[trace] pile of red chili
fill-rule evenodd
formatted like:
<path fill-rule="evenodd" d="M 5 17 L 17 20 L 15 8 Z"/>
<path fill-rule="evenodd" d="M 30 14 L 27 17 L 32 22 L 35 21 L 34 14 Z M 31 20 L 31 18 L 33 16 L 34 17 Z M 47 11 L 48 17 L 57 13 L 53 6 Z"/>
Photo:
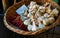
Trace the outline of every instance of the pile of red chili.
<path fill-rule="evenodd" d="M 19 15 L 17 14 L 14 15 L 16 16 L 10 16 L 9 20 L 11 24 L 14 24 L 12 25 L 16 26 L 21 29 L 27 31 L 27 26 L 23 24 L 22 20 L 21 20 Z"/>

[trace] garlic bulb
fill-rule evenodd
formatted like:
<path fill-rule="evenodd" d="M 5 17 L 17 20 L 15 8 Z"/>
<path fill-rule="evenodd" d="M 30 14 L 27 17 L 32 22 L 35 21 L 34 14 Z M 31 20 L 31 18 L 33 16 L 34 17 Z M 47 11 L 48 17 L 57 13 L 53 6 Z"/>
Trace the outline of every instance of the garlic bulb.
<path fill-rule="evenodd" d="M 30 13 L 33 9 L 33 6 L 36 5 L 36 2 L 31 1 L 30 5 L 27 7 L 29 7 L 29 11 Z"/>
<path fill-rule="evenodd" d="M 40 5 L 35 5 L 31 8 L 38 10 L 39 6 Z"/>
<path fill-rule="evenodd" d="M 37 25 L 36 27 L 35 22 L 33 22 L 33 24 L 32 31 L 36 31 L 37 29 Z"/>
<path fill-rule="evenodd" d="M 43 13 L 45 12 L 45 7 L 44 6 L 40 6 L 38 10 Z"/>
<path fill-rule="evenodd" d="M 28 13 L 27 17 L 31 17 L 33 15 L 30 13 Z"/>
<path fill-rule="evenodd" d="M 41 29 L 44 27 L 44 23 L 43 25 L 40 21 L 38 21 L 39 23 L 38 27 Z"/>
<path fill-rule="evenodd" d="M 48 19 L 44 19 L 43 22 L 44 25 L 48 25 L 50 21 Z"/>
<path fill-rule="evenodd" d="M 47 20 L 47 17 L 44 21 L 43 19 L 43 24 L 46 25 L 53 23 L 55 21 L 54 17 L 49 17 Z"/>
<path fill-rule="evenodd" d="M 29 13 L 30 12 L 36 11 L 34 13 L 38 10 L 39 6 L 40 5 L 33 5 L 32 8 L 29 9 Z"/>
<path fill-rule="evenodd" d="M 51 12 L 51 7 L 50 9 L 51 5 L 50 3 L 46 3 L 46 13 L 50 14 Z"/>
<path fill-rule="evenodd" d="M 40 17 L 41 16 L 40 12 L 37 11 L 35 14 L 35 16 Z"/>
<path fill-rule="evenodd" d="M 28 25 L 27 29 L 30 31 L 31 31 L 33 26 L 32 25 Z"/>
<path fill-rule="evenodd" d="M 55 21 L 54 17 L 49 17 L 51 18 L 48 18 L 50 24 L 54 22 Z"/>
<path fill-rule="evenodd" d="M 37 18 L 39 22 L 40 20 L 41 22 L 46 18 L 43 16 L 42 16 L 38 18 Z"/>
<path fill-rule="evenodd" d="M 52 15 L 48 15 L 48 13 L 45 13 L 44 16 L 46 18 L 50 17 Z"/>
<path fill-rule="evenodd" d="M 30 6 L 36 5 L 36 2 L 31 1 Z"/>
<path fill-rule="evenodd" d="M 48 2 L 47 2 L 43 5 L 46 7 L 50 6 L 52 5 Z"/>
<path fill-rule="evenodd" d="M 30 25 L 30 21 L 29 20 L 25 20 L 24 23 L 26 25 Z"/>
<path fill-rule="evenodd" d="M 54 16 L 58 16 L 59 11 L 55 8 L 55 10 L 54 8 L 50 14 Z"/>
<path fill-rule="evenodd" d="M 42 21 L 43 20 L 40 16 L 38 19 L 38 21 Z"/>
<path fill-rule="evenodd" d="M 51 8 L 49 7 L 46 8 L 46 13 L 50 14 L 51 12 Z"/>

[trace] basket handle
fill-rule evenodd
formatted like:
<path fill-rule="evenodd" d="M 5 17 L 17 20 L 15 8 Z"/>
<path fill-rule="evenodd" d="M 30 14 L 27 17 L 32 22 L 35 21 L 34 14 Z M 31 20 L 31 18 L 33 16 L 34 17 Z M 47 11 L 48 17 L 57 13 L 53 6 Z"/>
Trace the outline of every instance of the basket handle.
<path fill-rule="evenodd" d="M 14 4 L 16 4 L 16 0 L 14 0 Z"/>
<path fill-rule="evenodd" d="M 45 1 L 53 1 L 51 0 L 41 0 L 42 2 Z M 14 0 L 14 4 L 18 3 L 16 1 L 16 0 Z M 24 1 L 26 0 L 22 0 L 20 1 Z"/>
<path fill-rule="evenodd" d="M 14 4 L 18 3 L 16 1 L 18 0 L 14 0 Z M 24 0 L 19 0 L 22 1 L 26 1 Z"/>

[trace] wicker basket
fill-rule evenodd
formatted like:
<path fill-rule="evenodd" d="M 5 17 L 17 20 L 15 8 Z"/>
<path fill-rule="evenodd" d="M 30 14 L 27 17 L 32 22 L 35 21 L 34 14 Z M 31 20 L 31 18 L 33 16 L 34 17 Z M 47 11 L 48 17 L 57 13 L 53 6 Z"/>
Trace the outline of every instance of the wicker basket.
<path fill-rule="evenodd" d="M 22 5 L 24 4 L 28 5 L 29 4 L 31 0 L 24 0 L 26 1 L 21 1 L 17 3 L 16 3 L 7 9 L 7 10 L 4 16 L 4 23 L 6 27 L 14 32 L 19 33 L 17 34 L 28 35 L 34 35 L 39 34 L 48 30 L 55 27 L 59 22 L 60 24 L 60 13 L 59 15 L 55 22 L 49 26 L 46 27 L 42 29 L 35 32 L 31 32 L 25 31 L 18 29 L 16 28 L 18 27 L 16 27 L 8 21 L 9 19 L 9 15 L 10 15 L 14 16 L 15 14 L 16 9 Z M 58 8 L 60 12 L 60 8 L 55 2 L 51 1 L 47 1 L 41 0 L 43 1 L 39 0 L 32 0 L 35 1 L 40 4 L 41 2 L 41 4 L 46 2 L 50 2 L 52 5 L 53 6 Z"/>

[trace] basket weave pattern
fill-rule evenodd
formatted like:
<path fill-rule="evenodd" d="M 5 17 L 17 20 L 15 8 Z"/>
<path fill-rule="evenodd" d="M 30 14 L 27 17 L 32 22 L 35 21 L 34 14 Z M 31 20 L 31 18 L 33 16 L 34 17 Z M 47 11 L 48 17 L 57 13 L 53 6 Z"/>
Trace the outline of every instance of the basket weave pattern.
<path fill-rule="evenodd" d="M 17 8 L 24 4 L 28 5 L 30 2 L 30 0 L 25 0 L 27 1 L 22 1 L 15 4 L 8 8 L 4 16 L 4 23 L 6 27 L 14 32 L 19 33 L 17 34 L 28 35 L 35 35 L 40 33 L 45 32 L 45 31 L 55 27 L 59 22 L 60 24 L 60 13 L 59 16 L 55 22 L 49 26 L 44 28 L 40 30 L 38 30 L 35 32 L 31 32 L 25 31 L 18 29 L 16 28 L 18 27 L 13 26 L 9 21 L 9 17 L 10 15 L 14 16 L 16 13 L 15 12 Z M 54 6 L 58 8 L 60 11 L 60 7 L 54 2 L 52 1 L 46 1 L 48 2 L 49 2 Z M 32 0 L 35 1 L 38 3 L 42 3 L 47 2 L 45 1 L 38 0 L 40 1 L 36 0 Z"/>

